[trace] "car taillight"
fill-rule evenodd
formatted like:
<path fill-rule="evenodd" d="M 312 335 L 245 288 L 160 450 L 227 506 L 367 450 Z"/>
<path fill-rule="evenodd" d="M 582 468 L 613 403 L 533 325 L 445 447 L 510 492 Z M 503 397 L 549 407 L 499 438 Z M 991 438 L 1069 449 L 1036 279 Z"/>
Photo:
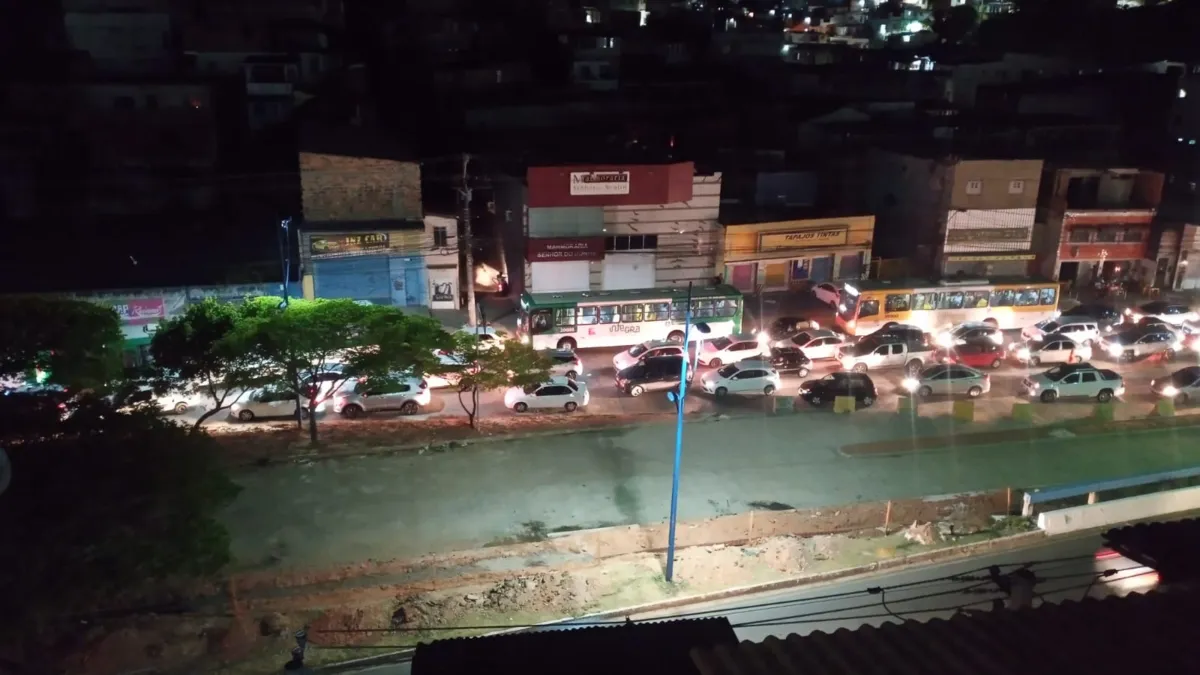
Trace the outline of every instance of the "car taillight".
<path fill-rule="evenodd" d="M 1109 548 L 1103 548 L 1096 552 L 1094 556 L 1096 560 L 1108 560 L 1120 557 L 1120 554 Z"/>

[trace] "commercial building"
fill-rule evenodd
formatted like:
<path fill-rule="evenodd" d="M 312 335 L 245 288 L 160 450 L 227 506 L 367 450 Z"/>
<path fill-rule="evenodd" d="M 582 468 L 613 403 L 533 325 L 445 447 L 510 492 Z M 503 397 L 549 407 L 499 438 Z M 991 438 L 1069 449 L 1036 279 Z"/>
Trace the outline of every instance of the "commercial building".
<path fill-rule="evenodd" d="M 726 218 L 731 221 L 724 225 L 724 243 L 714 269 L 716 274 L 742 291 L 767 290 L 781 290 L 811 282 L 860 279 L 869 268 L 875 223 L 875 216 L 852 216 L 840 218 L 825 218 L 753 222 L 741 217 Z"/>
<path fill-rule="evenodd" d="M 529 168 L 524 183 L 515 188 L 521 207 L 509 200 L 505 209 L 508 260 L 522 260 L 519 290 L 537 293 L 664 287 L 710 283 L 719 244 L 720 174 L 696 175 L 690 161 L 670 164 L 538 167 Z M 508 206 L 522 209 L 519 221 Z M 510 278 L 516 281 L 518 277 L 510 261 Z M 516 241 L 525 243 L 521 250 L 514 250 Z"/>
<path fill-rule="evenodd" d="M 1057 167 L 1046 170 L 1039 209 L 1044 215 L 1045 228 L 1039 253 L 1042 273 L 1059 281 L 1084 284 L 1101 280 L 1152 283 L 1157 265 L 1150 254 L 1151 225 L 1162 197 L 1164 177 L 1161 173 L 1136 169 L 1110 169 Z"/>

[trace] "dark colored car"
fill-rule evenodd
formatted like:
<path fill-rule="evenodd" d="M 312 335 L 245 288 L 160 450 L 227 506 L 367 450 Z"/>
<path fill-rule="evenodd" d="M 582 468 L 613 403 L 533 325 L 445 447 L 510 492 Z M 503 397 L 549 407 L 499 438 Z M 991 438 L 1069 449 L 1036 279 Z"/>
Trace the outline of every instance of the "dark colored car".
<path fill-rule="evenodd" d="M 1095 319 L 1101 330 L 1107 332 L 1124 321 L 1124 316 L 1114 307 L 1102 304 L 1081 304 L 1061 312 L 1061 317 L 1085 317 Z"/>
<path fill-rule="evenodd" d="M 907 324 L 889 323 L 875 331 L 862 337 L 857 342 L 861 344 L 868 343 L 881 344 L 895 342 L 902 342 L 914 346 L 930 346 L 930 336 L 919 327 Z"/>
<path fill-rule="evenodd" d="M 665 356 L 645 359 L 634 365 L 621 370 L 615 375 L 615 383 L 619 391 L 636 397 L 651 391 L 665 391 L 679 388 L 682 363 L 682 356 Z M 689 383 L 693 377 L 690 368 L 688 374 Z"/>
<path fill-rule="evenodd" d="M 766 329 L 767 334 L 772 342 L 780 340 L 786 339 L 804 330 L 813 329 L 817 329 L 820 327 L 817 322 L 804 317 L 780 317 L 771 323 Z"/>
<path fill-rule="evenodd" d="M 833 372 L 821 379 L 805 381 L 800 387 L 798 395 L 810 404 L 816 407 L 832 404 L 838 396 L 853 396 L 859 406 L 866 407 L 872 406 L 877 397 L 875 386 L 868 374 L 851 372 Z"/>
<path fill-rule="evenodd" d="M 960 345 L 949 348 L 942 348 L 937 351 L 937 359 L 939 363 L 948 364 L 960 364 L 975 368 L 985 368 L 998 369 L 1003 365 L 1006 355 L 1005 349 L 1000 345 L 990 342 L 979 342 Z"/>
<path fill-rule="evenodd" d="M 794 372 L 800 377 L 805 377 L 810 374 L 812 361 L 798 348 L 770 348 L 770 356 L 766 359 L 775 370 L 782 374 Z"/>

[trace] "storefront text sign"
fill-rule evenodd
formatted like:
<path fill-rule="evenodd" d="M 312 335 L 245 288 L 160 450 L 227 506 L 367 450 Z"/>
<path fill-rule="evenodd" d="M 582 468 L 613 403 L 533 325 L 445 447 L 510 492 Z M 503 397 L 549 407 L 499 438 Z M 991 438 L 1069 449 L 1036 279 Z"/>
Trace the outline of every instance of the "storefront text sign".
<path fill-rule="evenodd" d="M 314 257 L 335 255 L 351 253 L 385 250 L 389 248 L 389 233 L 362 233 L 360 234 L 328 235 L 315 235 L 311 237 L 310 246 L 311 253 Z"/>
<path fill-rule="evenodd" d="M 570 172 L 570 194 L 574 196 L 597 195 L 627 195 L 630 191 L 630 171 L 599 171 L 595 172 Z"/>
<path fill-rule="evenodd" d="M 985 255 L 966 255 L 962 256 L 956 255 L 947 257 L 947 262 L 989 262 L 1012 261 L 1030 261 L 1036 258 L 1036 254 L 1007 254 Z"/>
<path fill-rule="evenodd" d="M 848 236 L 848 228 L 840 227 L 789 232 L 762 234 L 760 238 L 760 251 L 800 248 L 842 246 L 846 245 Z"/>
<path fill-rule="evenodd" d="M 1029 241 L 1031 234 L 1031 228 L 1025 227 L 1015 227 L 1011 228 L 979 228 L 965 229 L 957 228 L 948 230 L 946 242 L 950 244 L 961 243 L 994 242 L 1020 242 Z"/>
<path fill-rule="evenodd" d="M 560 238 L 534 238 L 528 240 L 527 256 L 529 262 L 576 261 L 583 260 L 603 260 L 605 251 L 604 241 L 602 237 L 572 239 Z"/>
<path fill-rule="evenodd" d="M 118 314 L 122 323 L 129 325 L 143 325 L 158 322 L 166 317 L 165 301 L 161 298 L 141 298 L 139 299 L 129 299 L 113 304 L 113 308 Z"/>

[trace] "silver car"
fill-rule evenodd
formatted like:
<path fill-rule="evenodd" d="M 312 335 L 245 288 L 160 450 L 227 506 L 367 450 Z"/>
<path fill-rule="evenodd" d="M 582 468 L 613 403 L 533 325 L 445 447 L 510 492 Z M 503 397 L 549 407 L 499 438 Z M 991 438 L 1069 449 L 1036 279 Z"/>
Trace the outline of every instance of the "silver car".
<path fill-rule="evenodd" d="M 922 370 L 917 377 L 904 380 L 904 388 L 923 398 L 936 395 L 943 396 L 953 396 L 966 395 L 974 399 L 990 391 L 990 376 L 970 367 L 955 364 L 953 365 L 938 365 Z"/>
<path fill-rule="evenodd" d="M 1113 359 L 1128 361 L 1156 354 L 1162 354 L 1173 358 L 1184 346 L 1181 337 L 1173 331 L 1165 328 L 1149 327 L 1135 327 L 1117 334 L 1108 336 L 1103 341 L 1105 352 Z"/>

